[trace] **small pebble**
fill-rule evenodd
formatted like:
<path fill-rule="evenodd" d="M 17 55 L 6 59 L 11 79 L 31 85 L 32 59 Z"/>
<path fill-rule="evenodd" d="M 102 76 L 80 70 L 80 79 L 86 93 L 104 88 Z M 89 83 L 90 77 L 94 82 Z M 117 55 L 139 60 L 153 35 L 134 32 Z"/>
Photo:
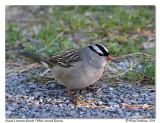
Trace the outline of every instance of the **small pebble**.
<path fill-rule="evenodd" d="M 111 87 L 110 86 L 109 90 L 112 91 L 115 89 Z"/>
<path fill-rule="evenodd" d="M 85 113 L 81 111 L 79 114 L 82 115 Z"/>
<path fill-rule="evenodd" d="M 31 103 L 27 103 L 28 106 L 31 106 L 33 104 Z"/>
<path fill-rule="evenodd" d="M 74 111 L 72 111 L 70 112 L 73 117 L 76 113 L 75 111 Z"/>
<path fill-rule="evenodd" d="M 12 111 L 16 110 L 16 108 L 12 106 L 10 106 L 9 105 L 8 110 Z"/>
<path fill-rule="evenodd" d="M 111 108 L 106 111 L 111 112 L 113 112 L 111 113 L 116 112 L 116 109 L 115 108 Z"/>
<path fill-rule="evenodd" d="M 140 65 L 138 65 L 137 68 L 139 70 L 141 70 L 142 66 Z"/>
<path fill-rule="evenodd" d="M 137 112 L 136 111 L 135 116 L 139 116 L 141 115 Z"/>
<path fill-rule="evenodd" d="M 41 102 L 42 104 L 43 100 L 41 97 L 39 101 L 40 102 Z"/>
<path fill-rule="evenodd" d="M 27 85 L 34 85 L 34 83 L 32 82 L 28 82 Z"/>
<path fill-rule="evenodd" d="M 35 89 L 36 87 L 36 85 L 29 85 L 28 88 Z"/>
<path fill-rule="evenodd" d="M 125 63 L 123 62 L 121 62 L 117 64 L 122 68 L 125 68 Z"/>
<path fill-rule="evenodd" d="M 5 111 L 5 114 L 9 115 L 10 114 L 13 112 L 9 111 Z"/>
<path fill-rule="evenodd" d="M 34 105 L 34 106 L 39 107 L 40 106 L 39 102 L 35 102 Z"/>
<path fill-rule="evenodd" d="M 97 105 L 102 105 L 104 103 L 101 101 L 96 102 L 99 104 Z"/>
<path fill-rule="evenodd" d="M 29 102 L 33 102 L 34 98 L 35 97 L 29 97 L 27 101 Z"/>
<path fill-rule="evenodd" d="M 151 91 L 145 90 L 139 87 L 139 83 L 127 84 L 123 83 L 112 86 L 106 83 L 103 84 L 104 87 L 97 93 L 93 92 L 89 92 L 82 90 L 82 91 L 70 89 L 70 92 L 76 97 L 82 95 L 82 99 L 79 100 L 79 102 L 84 101 L 83 103 L 74 104 L 72 99 L 68 95 L 66 89 L 61 85 L 56 82 L 51 83 L 44 87 L 44 83 L 40 83 L 36 84 L 32 82 L 20 82 L 20 80 L 28 79 L 28 75 L 37 73 L 32 70 L 29 72 L 25 72 L 18 74 L 14 74 L 6 75 L 5 79 L 6 79 L 7 86 L 5 87 L 6 95 L 6 101 L 5 105 L 6 109 L 6 118 L 54 118 L 52 117 L 59 118 L 122 118 L 135 117 L 139 117 L 147 115 L 151 116 L 151 118 L 155 118 L 155 111 L 151 108 L 146 108 L 145 110 L 131 107 L 129 109 L 121 105 L 124 103 L 127 105 L 142 105 L 146 104 L 150 105 L 155 106 L 155 91 Z M 124 60 L 124 62 L 120 62 L 121 66 L 125 68 L 123 65 L 127 63 L 127 60 Z M 99 88 L 98 84 L 93 85 Z"/>
<path fill-rule="evenodd" d="M 121 108 L 117 108 L 117 110 L 118 114 L 122 114 L 123 112 L 123 110 Z"/>
<path fill-rule="evenodd" d="M 92 93 L 87 93 L 86 96 L 91 97 L 92 95 Z"/>

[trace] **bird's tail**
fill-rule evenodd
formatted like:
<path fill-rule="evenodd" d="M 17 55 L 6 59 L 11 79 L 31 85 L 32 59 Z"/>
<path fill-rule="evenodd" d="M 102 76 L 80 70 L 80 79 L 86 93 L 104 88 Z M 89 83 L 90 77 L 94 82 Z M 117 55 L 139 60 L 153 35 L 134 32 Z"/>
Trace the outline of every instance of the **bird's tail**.
<path fill-rule="evenodd" d="M 30 58 L 36 61 L 36 62 L 45 63 L 49 66 L 52 66 L 52 63 L 47 59 L 49 58 L 45 57 L 39 55 L 26 52 L 23 52 L 19 53 L 19 54 L 24 56 L 28 58 Z"/>

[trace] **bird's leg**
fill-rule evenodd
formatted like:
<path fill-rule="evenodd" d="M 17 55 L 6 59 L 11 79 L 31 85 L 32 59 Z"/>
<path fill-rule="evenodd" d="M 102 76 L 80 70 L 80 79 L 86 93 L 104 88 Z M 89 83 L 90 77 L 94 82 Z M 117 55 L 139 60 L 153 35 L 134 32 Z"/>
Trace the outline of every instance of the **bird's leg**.
<path fill-rule="evenodd" d="M 67 90 L 67 92 L 70 97 L 70 98 L 74 100 L 75 98 L 70 92 L 67 86 L 65 86 Z"/>
<path fill-rule="evenodd" d="M 99 89 L 95 88 L 86 87 L 87 92 L 88 91 L 92 91 L 93 92 L 98 90 Z"/>
<path fill-rule="evenodd" d="M 86 101 L 84 100 L 82 100 L 81 97 L 83 96 L 80 96 L 76 98 L 71 94 L 67 86 L 65 86 L 69 95 L 72 100 L 73 98 L 73 102 L 76 104 L 82 103 Z"/>

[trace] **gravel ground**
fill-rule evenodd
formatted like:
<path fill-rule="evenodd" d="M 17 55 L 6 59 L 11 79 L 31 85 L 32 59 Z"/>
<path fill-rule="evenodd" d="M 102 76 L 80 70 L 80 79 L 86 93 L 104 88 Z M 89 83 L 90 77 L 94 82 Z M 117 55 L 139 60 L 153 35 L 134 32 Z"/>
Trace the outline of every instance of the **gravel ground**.
<path fill-rule="evenodd" d="M 29 82 L 21 82 L 19 81 L 27 79 L 30 74 L 35 74 L 35 72 L 27 72 L 18 74 L 18 73 L 7 74 L 5 80 L 6 78 L 6 104 L 6 110 L 5 114 L 6 118 L 126 118 L 133 117 L 131 118 L 140 117 L 151 118 L 155 118 L 155 91 L 151 90 L 146 90 L 138 86 L 140 85 L 135 83 L 133 84 L 118 84 L 115 86 L 110 86 L 106 84 L 108 83 L 98 84 L 98 83 L 91 86 L 92 87 L 98 87 L 100 91 L 96 92 L 92 92 L 84 90 L 71 90 L 74 94 L 74 96 L 81 96 L 88 101 L 82 104 L 75 105 L 69 97 L 65 88 L 61 85 L 54 81 L 46 85 L 44 83 L 40 83 L 36 84 L 31 81 Z"/>

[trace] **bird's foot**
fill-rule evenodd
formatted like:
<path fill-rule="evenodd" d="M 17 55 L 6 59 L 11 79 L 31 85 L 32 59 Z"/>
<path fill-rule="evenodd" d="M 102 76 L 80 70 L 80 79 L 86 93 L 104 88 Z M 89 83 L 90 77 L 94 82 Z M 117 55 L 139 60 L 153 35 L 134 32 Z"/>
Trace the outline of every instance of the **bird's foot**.
<path fill-rule="evenodd" d="M 83 97 L 81 96 L 75 98 L 69 90 L 67 86 L 66 87 L 68 94 L 75 104 L 78 104 L 83 103 L 87 100 L 81 98 Z"/>
<path fill-rule="evenodd" d="M 86 87 L 87 92 L 88 91 L 95 92 L 99 89 L 98 88 L 94 88 Z"/>

